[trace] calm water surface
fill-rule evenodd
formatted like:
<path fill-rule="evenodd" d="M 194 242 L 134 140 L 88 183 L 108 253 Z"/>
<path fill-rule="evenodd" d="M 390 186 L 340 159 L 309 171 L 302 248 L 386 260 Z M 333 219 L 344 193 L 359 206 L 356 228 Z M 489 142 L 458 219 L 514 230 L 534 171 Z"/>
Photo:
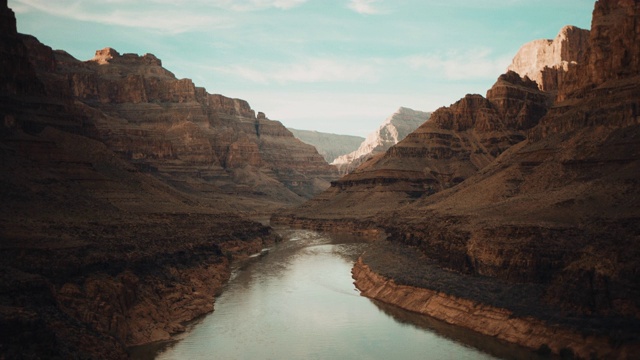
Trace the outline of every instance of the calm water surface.
<path fill-rule="evenodd" d="M 162 348 L 137 352 L 134 357 L 148 357 L 150 351 L 159 359 L 465 359 L 530 358 L 531 354 L 489 338 L 372 301 L 359 295 L 351 277 L 352 264 L 368 245 L 360 239 L 301 230 L 282 230 L 284 241 L 272 247 L 266 255 L 252 258 L 239 265 L 221 296 L 217 299 L 214 312 L 199 321 L 177 341 Z"/>

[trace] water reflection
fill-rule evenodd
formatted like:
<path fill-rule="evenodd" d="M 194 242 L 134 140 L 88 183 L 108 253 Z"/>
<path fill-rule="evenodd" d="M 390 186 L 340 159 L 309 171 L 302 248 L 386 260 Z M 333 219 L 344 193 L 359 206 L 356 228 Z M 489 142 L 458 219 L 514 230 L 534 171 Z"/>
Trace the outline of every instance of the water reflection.
<path fill-rule="evenodd" d="M 552 359 L 558 359 L 549 355 L 541 355 L 514 344 L 507 343 L 485 335 L 457 326 L 451 325 L 431 317 L 415 313 L 375 300 L 371 300 L 382 312 L 392 317 L 398 322 L 405 325 L 412 326 L 428 331 L 432 331 L 444 337 L 457 341 L 485 352 L 501 359 L 535 360 Z"/>
<path fill-rule="evenodd" d="M 330 236 L 309 231 L 292 230 L 283 232 L 283 242 L 274 246 L 266 256 L 256 257 L 239 264 L 234 271 L 234 276 L 216 302 L 215 311 L 198 322 L 177 342 L 154 348 L 140 349 L 131 355 L 135 358 L 143 358 L 156 351 L 158 359 L 416 359 L 489 359 L 497 357 L 531 359 L 529 352 L 503 344 L 493 339 L 441 323 L 434 320 L 379 303 L 360 296 L 351 279 L 351 269 L 355 260 L 369 245 L 361 239 L 350 236 Z"/>

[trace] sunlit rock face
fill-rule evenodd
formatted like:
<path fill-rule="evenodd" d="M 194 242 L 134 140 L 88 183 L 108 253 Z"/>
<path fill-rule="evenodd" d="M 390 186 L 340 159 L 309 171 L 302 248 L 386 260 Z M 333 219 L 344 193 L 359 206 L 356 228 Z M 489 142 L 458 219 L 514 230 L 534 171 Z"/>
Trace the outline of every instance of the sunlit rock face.
<path fill-rule="evenodd" d="M 586 60 L 587 42 L 589 37 L 589 31 L 573 26 L 564 26 L 553 40 L 543 39 L 532 41 L 522 46 L 509 65 L 508 70 L 513 71 L 536 82 L 541 90 L 548 91 L 556 91 L 563 79 L 565 74 L 569 69 L 569 67 L 584 63 Z"/>
<path fill-rule="evenodd" d="M 392 115 L 385 120 L 376 131 L 370 134 L 361 144 L 358 149 L 350 153 L 340 156 L 333 161 L 331 164 L 337 166 L 341 174 L 346 174 L 354 170 L 363 163 L 378 154 L 383 153 L 391 147 L 399 142 L 430 118 L 431 113 L 413 110 L 408 108 L 401 107 Z"/>

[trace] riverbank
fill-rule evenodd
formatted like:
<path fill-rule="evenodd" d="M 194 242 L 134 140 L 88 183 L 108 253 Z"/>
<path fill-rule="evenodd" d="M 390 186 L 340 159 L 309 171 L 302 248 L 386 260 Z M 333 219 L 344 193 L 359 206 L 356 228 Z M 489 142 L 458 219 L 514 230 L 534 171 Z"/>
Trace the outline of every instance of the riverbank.
<path fill-rule="evenodd" d="M 637 322 L 624 319 L 578 316 L 561 312 L 543 305 L 541 301 L 542 289 L 534 284 L 507 284 L 491 278 L 465 275 L 444 270 L 430 262 L 418 253 L 408 248 L 391 244 L 381 244 L 377 249 L 373 248 L 358 259 L 352 271 L 356 286 L 364 296 L 414 312 L 433 317 L 453 325 L 459 326 L 540 352 L 587 359 L 594 358 L 633 359 L 640 351 Z"/>
<path fill-rule="evenodd" d="M 3 263 L 0 268 L 0 351 L 8 358 L 23 358 L 28 357 L 126 359 L 128 347 L 164 340 L 185 330 L 184 324 L 213 310 L 215 298 L 229 278 L 231 260 L 249 256 L 278 239 L 269 227 L 226 213 L 140 214 L 129 213 L 124 215 L 110 214 L 88 222 L 84 217 L 12 218 L 13 222 L 0 222 L 3 240 L 0 247 Z"/>

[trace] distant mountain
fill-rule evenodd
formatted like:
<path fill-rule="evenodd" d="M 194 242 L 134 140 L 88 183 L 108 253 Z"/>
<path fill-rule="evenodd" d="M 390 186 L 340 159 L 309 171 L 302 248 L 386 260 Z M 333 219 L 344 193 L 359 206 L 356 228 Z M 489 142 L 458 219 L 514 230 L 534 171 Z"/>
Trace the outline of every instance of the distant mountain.
<path fill-rule="evenodd" d="M 430 118 L 431 113 L 414 110 L 402 107 L 384 121 L 376 131 L 368 135 L 365 141 L 361 143 L 358 149 L 345 155 L 341 156 L 333 161 L 331 165 L 336 165 L 342 175 L 346 174 L 354 170 L 360 165 L 375 155 L 384 152 L 399 142 Z"/>
<path fill-rule="evenodd" d="M 318 153 L 324 157 L 329 164 L 338 157 L 349 152 L 356 150 L 361 143 L 366 139 L 360 136 L 342 135 L 306 130 L 301 130 L 289 128 L 287 129 L 292 132 L 295 137 L 305 143 L 313 146 L 317 149 Z"/>

